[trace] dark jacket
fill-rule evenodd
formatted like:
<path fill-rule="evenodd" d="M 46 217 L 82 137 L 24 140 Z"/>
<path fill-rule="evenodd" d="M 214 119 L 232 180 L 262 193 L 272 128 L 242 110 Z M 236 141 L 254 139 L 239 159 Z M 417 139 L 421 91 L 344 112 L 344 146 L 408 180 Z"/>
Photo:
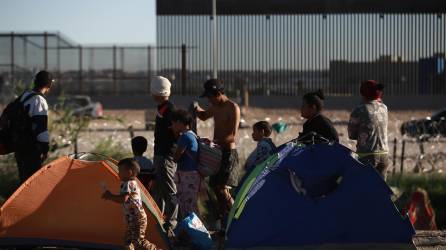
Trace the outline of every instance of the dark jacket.
<path fill-rule="evenodd" d="M 154 140 L 155 138 L 154 147 L 154 155 L 158 156 L 169 157 L 173 157 L 175 150 L 175 144 L 176 140 L 173 132 L 170 128 L 172 124 L 171 119 L 172 111 L 174 110 L 174 106 L 171 102 L 167 101 L 157 107 L 157 114 L 155 123 Z"/>
<path fill-rule="evenodd" d="M 311 132 L 314 132 L 331 141 L 339 142 L 339 139 L 338 134 L 335 128 L 333 127 L 332 123 L 328 118 L 321 114 L 317 114 L 317 115 L 310 119 L 306 121 L 303 125 L 303 132 L 301 133 L 299 137 L 303 136 Z"/>

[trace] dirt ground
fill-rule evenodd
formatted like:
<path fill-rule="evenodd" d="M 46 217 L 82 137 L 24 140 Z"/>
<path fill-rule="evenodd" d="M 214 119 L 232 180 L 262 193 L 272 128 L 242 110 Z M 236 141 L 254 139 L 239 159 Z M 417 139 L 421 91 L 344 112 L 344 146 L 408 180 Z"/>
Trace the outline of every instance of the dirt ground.
<path fill-rule="evenodd" d="M 148 112 L 148 117 L 155 118 L 155 110 L 150 110 L 146 111 L 142 110 L 106 110 L 104 115 L 114 119 L 102 120 L 95 120 L 90 125 L 90 130 L 82 134 L 79 143 L 79 151 L 90 151 L 98 141 L 102 138 L 112 137 L 115 142 L 120 144 L 130 151 L 130 134 L 126 128 L 132 126 L 134 130 L 134 135 L 141 135 L 146 137 L 149 141 L 148 156 L 152 158 L 154 141 L 153 136 L 153 131 L 148 131 L 144 130 L 145 124 L 145 112 Z M 389 125 L 388 129 L 390 156 L 393 160 L 393 141 L 395 137 L 398 141 L 396 155 L 396 170 L 399 171 L 401 163 L 401 140 L 405 139 L 407 142 L 405 146 L 405 153 L 404 168 L 410 170 L 417 163 L 417 158 L 420 154 L 419 147 L 412 138 L 406 138 L 401 136 L 399 129 L 403 122 L 413 119 L 420 119 L 430 115 L 433 111 L 421 110 L 415 111 L 389 111 Z M 301 118 L 299 110 L 287 109 L 267 109 L 251 108 L 243 111 L 243 120 L 250 126 L 256 122 L 262 120 L 268 120 L 271 124 L 282 121 L 288 124 L 288 129 L 284 132 L 280 134 L 274 132 L 271 136 L 276 145 L 280 145 L 297 137 L 302 130 L 302 124 L 306 121 Z M 350 112 L 345 110 L 326 110 L 325 115 L 331 119 L 340 136 L 340 143 L 353 150 L 355 149 L 356 142 L 347 138 L 347 125 Z M 237 140 L 238 147 L 241 160 L 243 162 L 256 145 L 251 136 L 251 128 L 240 129 Z M 446 144 L 445 139 L 435 139 L 425 144 L 426 155 L 437 154 L 445 153 L 443 149 Z M 198 132 L 199 136 L 212 138 L 213 130 L 213 119 L 204 122 L 198 121 Z M 436 167 L 442 168 L 446 168 L 446 160 L 442 160 L 436 163 Z M 118 117 L 122 122 L 113 121 Z"/>

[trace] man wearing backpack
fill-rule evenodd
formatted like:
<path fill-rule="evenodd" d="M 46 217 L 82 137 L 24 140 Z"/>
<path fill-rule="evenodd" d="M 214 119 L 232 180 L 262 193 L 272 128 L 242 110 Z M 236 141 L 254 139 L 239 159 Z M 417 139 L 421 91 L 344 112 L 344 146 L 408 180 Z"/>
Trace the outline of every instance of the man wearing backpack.
<path fill-rule="evenodd" d="M 20 182 L 23 183 L 40 168 L 47 156 L 49 149 L 48 114 L 48 105 L 44 96 L 50 89 L 54 80 L 51 74 L 46 71 L 41 71 L 34 77 L 34 89 L 26 91 L 6 107 L 2 114 L 0 123 L 0 129 L 4 136 L 2 143 L 4 147 L 8 149 L 6 153 L 11 152 L 15 152 L 15 156 L 18 168 Z M 5 135 L 8 137 L 6 140 Z"/>

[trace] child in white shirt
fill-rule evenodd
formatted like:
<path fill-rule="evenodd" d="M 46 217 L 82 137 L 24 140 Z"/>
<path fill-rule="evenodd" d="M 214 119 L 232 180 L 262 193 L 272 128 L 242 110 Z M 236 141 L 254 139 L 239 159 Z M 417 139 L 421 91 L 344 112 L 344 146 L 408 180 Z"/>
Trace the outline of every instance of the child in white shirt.
<path fill-rule="evenodd" d="M 119 194 L 113 194 L 108 190 L 105 191 L 102 196 L 103 199 L 123 204 L 123 209 L 127 226 L 125 236 L 125 244 L 124 242 L 125 249 L 157 249 L 155 245 L 149 242 L 145 237 L 147 222 L 147 217 L 142 204 L 141 196 L 141 192 L 137 182 L 137 176 L 140 170 L 140 168 L 136 160 L 132 158 L 127 158 L 122 160 L 118 163 L 119 173 L 118 173 L 121 180 L 121 188 Z"/>

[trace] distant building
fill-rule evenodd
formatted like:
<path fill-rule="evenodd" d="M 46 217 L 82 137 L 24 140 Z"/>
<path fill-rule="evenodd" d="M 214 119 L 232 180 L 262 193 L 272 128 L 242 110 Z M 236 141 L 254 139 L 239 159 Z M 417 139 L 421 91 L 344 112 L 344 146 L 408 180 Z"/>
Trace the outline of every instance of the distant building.
<path fill-rule="evenodd" d="M 389 56 L 381 56 L 378 60 L 370 62 L 361 62 L 331 61 L 330 64 L 329 75 L 330 83 L 329 92 L 335 94 L 351 93 L 354 94 L 359 92 L 359 86 L 362 80 L 373 79 L 385 84 L 386 94 L 393 95 L 413 95 L 418 94 L 419 64 L 418 62 L 407 62 L 402 60 L 401 57 L 393 59 Z"/>
<path fill-rule="evenodd" d="M 446 72 L 445 65 L 446 63 L 445 54 L 437 54 L 429 58 L 424 58 L 420 59 L 419 64 L 419 82 L 418 89 L 420 94 L 427 94 L 444 93 L 446 89 Z"/>

